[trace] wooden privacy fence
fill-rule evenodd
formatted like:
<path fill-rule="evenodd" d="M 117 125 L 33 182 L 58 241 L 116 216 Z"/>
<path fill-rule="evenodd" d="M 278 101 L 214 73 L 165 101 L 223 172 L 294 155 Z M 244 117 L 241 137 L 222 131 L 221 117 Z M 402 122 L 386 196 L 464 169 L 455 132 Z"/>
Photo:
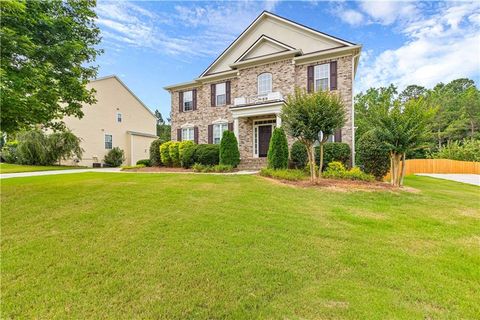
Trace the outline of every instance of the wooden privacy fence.
<path fill-rule="evenodd" d="M 480 174 L 480 162 L 473 162 L 461 161 L 445 159 L 411 159 L 406 161 L 406 175 L 410 174 L 419 173 L 447 173 Z"/>

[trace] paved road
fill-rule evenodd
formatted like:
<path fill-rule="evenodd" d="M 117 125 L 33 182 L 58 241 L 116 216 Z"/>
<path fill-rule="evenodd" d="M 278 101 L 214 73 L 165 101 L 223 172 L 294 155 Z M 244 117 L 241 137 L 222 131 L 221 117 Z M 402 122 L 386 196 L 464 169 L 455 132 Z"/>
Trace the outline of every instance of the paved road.
<path fill-rule="evenodd" d="M 120 172 L 120 168 L 90 168 L 86 169 L 57 170 L 43 171 L 27 172 L 13 173 L 1 174 L 0 179 L 15 178 L 22 177 L 43 176 L 48 175 L 52 175 L 69 174 L 73 173 L 94 172 Z"/>
<path fill-rule="evenodd" d="M 415 174 L 421 176 L 426 176 L 440 179 L 444 179 L 463 183 L 471 184 L 473 185 L 480 186 L 480 175 L 476 174 Z"/>

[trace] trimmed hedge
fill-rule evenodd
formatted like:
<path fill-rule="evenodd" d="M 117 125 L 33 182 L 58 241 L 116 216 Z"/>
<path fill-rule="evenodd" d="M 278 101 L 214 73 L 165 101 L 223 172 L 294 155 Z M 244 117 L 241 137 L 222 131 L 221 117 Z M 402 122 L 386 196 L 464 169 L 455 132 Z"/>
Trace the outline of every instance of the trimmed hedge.
<path fill-rule="evenodd" d="M 150 167 L 150 159 L 140 159 L 142 160 L 138 160 L 136 163 L 136 165 L 142 165 L 146 167 Z"/>
<path fill-rule="evenodd" d="M 153 141 L 150 146 L 150 162 L 151 166 L 159 166 L 162 164 L 161 160 L 160 151 L 160 147 L 161 145 L 164 141 L 160 139 L 157 139 Z"/>
<path fill-rule="evenodd" d="M 194 155 L 194 163 L 198 163 L 204 165 L 209 165 L 213 166 L 219 164 L 219 154 L 220 148 L 218 144 L 200 144 L 196 146 L 196 147 Z"/>
<path fill-rule="evenodd" d="M 160 145 L 160 155 L 162 164 L 166 166 L 171 166 L 172 164 L 172 160 L 170 156 L 169 148 L 173 141 L 168 141 Z"/>
<path fill-rule="evenodd" d="M 283 128 L 275 128 L 272 134 L 267 155 L 268 168 L 275 169 L 286 169 L 288 165 L 288 144 L 286 135 Z"/>
<path fill-rule="evenodd" d="M 333 161 L 338 161 L 342 163 L 345 167 L 349 167 L 350 165 L 351 150 L 349 145 L 346 143 L 336 142 L 331 143 L 325 143 L 324 146 L 324 158 L 323 156 L 324 165 L 323 169 L 327 168 L 329 163 Z M 320 148 L 318 145 L 315 149 L 315 161 L 318 166 L 320 163 Z"/>
<path fill-rule="evenodd" d="M 355 167 L 349 170 L 346 170 L 343 164 L 337 161 L 332 161 L 334 162 L 330 162 L 326 170 L 322 173 L 322 177 L 326 178 L 335 179 L 355 180 L 366 181 L 372 181 L 375 179 L 373 175 L 362 172 L 359 167 Z"/>
<path fill-rule="evenodd" d="M 390 160 L 388 150 L 382 142 L 378 138 L 373 131 L 368 131 L 362 135 L 358 141 L 357 146 L 357 161 L 363 168 L 366 173 L 371 174 L 379 181 L 387 174 L 390 168 Z"/>
<path fill-rule="evenodd" d="M 195 153 L 197 145 L 193 144 L 192 145 L 188 145 L 186 146 L 182 149 L 181 162 L 182 167 L 189 169 L 195 162 Z"/>
<path fill-rule="evenodd" d="M 169 153 L 172 164 L 174 167 L 180 166 L 179 148 L 180 142 L 176 141 L 173 141 L 169 146 Z"/>
<path fill-rule="evenodd" d="M 220 144 L 219 155 L 219 163 L 223 165 L 229 165 L 235 167 L 240 163 L 240 155 L 238 147 L 238 143 L 236 138 L 233 132 L 229 131 L 224 131 Z"/>
<path fill-rule="evenodd" d="M 293 144 L 290 151 L 290 156 L 291 166 L 294 168 L 299 169 L 303 169 L 308 163 L 308 159 L 307 150 L 305 146 L 302 142 L 298 141 L 297 141 L 293 143 Z"/>

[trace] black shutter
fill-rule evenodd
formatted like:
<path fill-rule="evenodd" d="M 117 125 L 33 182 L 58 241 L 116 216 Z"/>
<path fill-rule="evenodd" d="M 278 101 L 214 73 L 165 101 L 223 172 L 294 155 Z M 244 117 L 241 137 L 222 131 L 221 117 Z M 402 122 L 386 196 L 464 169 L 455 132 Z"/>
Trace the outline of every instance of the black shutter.
<path fill-rule="evenodd" d="M 228 129 L 229 131 L 233 131 L 234 127 L 233 126 L 233 122 L 229 122 L 228 125 Z"/>
<path fill-rule="evenodd" d="M 192 95 L 193 99 L 192 97 L 193 103 L 193 110 L 196 110 L 197 108 L 197 89 L 193 89 L 192 91 Z"/>
<path fill-rule="evenodd" d="M 181 137 L 182 133 L 182 129 L 178 128 L 180 129 L 177 129 L 177 141 L 182 141 L 182 135 Z"/>
<path fill-rule="evenodd" d="M 341 129 L 337 129 L 334 134 L 334 141 L 337 142 L 342 142 L 342 138 Z"/>
<path fill-rule="evenodd" d="M 229 105 L 231 104 L 231 83 L 230 81 L 226 81 L 225 85 L 226 87 L 226 104 Z"/>
<path fill-rule="evenodd" d="M 211 84 L 211 106 L 214 107 L 216 106 L 216 86 L 215 84 Z"/>
<path fill-rule="evenodd" d="M 213 142 L 213 125 L 208 125 L 208 144 L 212 144 Z"/>
<path fill-rule="evenodd" d="M 337 90 L 337 61 L 333 61 L 331 62 L 330 63 L 330 90 Z"/>
<path fill-rule="evenodd" d="M 314 66 L 308 66 L 307 69 L 307 92 L 313 92 L 314 90 Z"/>
<path fill-rule="evenodd" d="M 180 91 L 179 94 L 179 112 L 183 112 L 183 92 Z"/>
<path fill-rule="evenodd" d="M 197 144 L 198 144 L 199 138 L 199 132 L 198 127 L 194 127 L 194 143 Z"/>

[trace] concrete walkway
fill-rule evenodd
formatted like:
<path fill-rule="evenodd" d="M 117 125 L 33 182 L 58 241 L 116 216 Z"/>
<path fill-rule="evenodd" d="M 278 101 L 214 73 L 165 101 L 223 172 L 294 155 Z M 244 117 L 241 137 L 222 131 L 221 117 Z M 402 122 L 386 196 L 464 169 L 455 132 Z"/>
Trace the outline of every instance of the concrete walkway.
<path fill-rule="evenodd" d="M 417 174 L 415 175 L 422 176 L 426 176 L 440 179 L 444 179 L 458 182 L 470 184 L 478 186 L 480 186 L 480 175 L 476 174 Z"/>
<path fill-rule="evenodd" d="M 0 174 L 0 179 L 14 178 L 23 177 L 42 176 L 49 175 L 53 175 L 70 174 L 74 173 L 95 172 L 120 172 L 120 168 L 90 168 L 86 169 L 78 169 L 58 170 L 42 171 L 26 172 L 12 173 Z"/>

